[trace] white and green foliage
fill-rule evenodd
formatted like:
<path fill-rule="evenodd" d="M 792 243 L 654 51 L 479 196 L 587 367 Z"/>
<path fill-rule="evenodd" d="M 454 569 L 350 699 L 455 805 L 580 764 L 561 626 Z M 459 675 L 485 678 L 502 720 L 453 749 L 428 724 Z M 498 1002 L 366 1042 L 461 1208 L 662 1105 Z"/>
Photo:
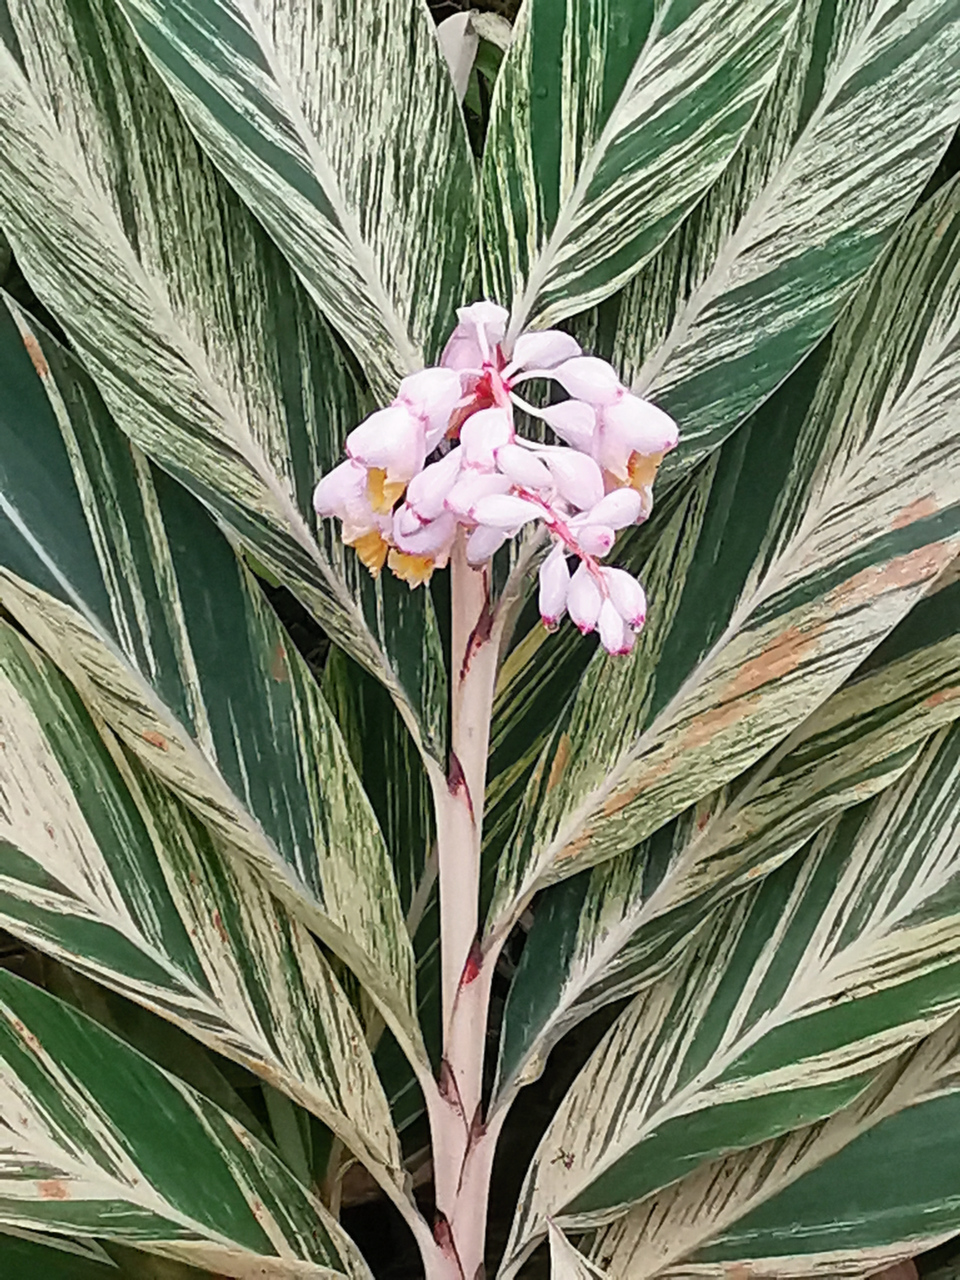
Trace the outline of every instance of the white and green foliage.
<path fill-rule="evenodd" d="M 378 1197 L 398 1210 L 428 1280 L 551 1275 L 557 1280 L 867 1275 L 960 1235 L 960 448 L 960 179 L 951 139 L 960 125 L 960 5 L 949 0 L 524 0 L 510 18 L 471 11 L 455 89 L 425 0 L 3 0 L 0 35 L 0 931 L 14 942 L 0 968 L 0 1275 L 92 1280 L 213 1274 L 248 1280 L 372 1275 L 339 1216 L 353 1196 Z M 642 579 L 650 604 L 633 652 L 537 620 L 532 589 L 545 544 L 531 534 L 471 569 L 458 537 L 450 562 L 374 576 L 311 505 L 315 484 L 342 461 L 346 436 L 442 351 L 460 308 L 484 297 L 508 312 L 502 360 L 521 334 L 556 324 L 678 421 L 680 444 L 662 463 L 650 518 L 618 536 L 615 563 Z M 531 1121 L 522 1096 L 560 1045 L 569 1081 L 551 1115 Z M 484 1252 L 490 1179 L 516 1188 L 501 1257 Z M 525 1169 L 493 1161 L 513 1125 L 532 1156 Z M 433 1218 L 414 1190 L 432 1177 Z"/>

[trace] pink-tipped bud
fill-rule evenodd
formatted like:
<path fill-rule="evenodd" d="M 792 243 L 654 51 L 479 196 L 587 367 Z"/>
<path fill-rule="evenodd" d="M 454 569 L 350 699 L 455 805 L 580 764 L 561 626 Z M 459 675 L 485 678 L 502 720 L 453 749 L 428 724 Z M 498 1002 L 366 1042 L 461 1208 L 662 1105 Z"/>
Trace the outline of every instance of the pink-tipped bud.
<path fill-rule="evenodd" d="M 425 438 L 424 425 L 405 404 L 396 403 L 372 414 L 347 436 L 346 451 L 351 458 L 369 468 L 383 469 L 389 481 L 407 481 L 422 469 L 425 453 Z"/>
<path fill-rule="evenodd" d="M 609 567 L 603 569 L 604 581 L 610 601 L 626 624 L 633 629 L 639 629 L 644 625 L 646 617 L 646 598 L 642 586 L 633 576 L 623 569 Z"/>
<path fill-rule="evenodd" d="M 586 453 L 591 453 L 597 421 L 596 411 L 589 405 L 579 400 L 571 399 L 560 404 L 546 407 L 542 412 L 543 418 L 559 438 L 572 447 Z"/>
<path fill-rule="evenodd" d="M 557 624 L 567 609 L 567 596 L 571 580 L 562 544 L 557 544 L 542 564 L 539 573 L 539 609 L 544 625 L 551 627 Z"/>
<path fill-rule="evenodd" d="M 436 519 L 444 509 L 444 503 L 459 475 L 462 457 L 461 449 L 455 448 L 442 458 L 428 466 L 411 480 L 407 490 L 407 501 L 422 520 Z"/>
<path fill-rule="evenodd" d="M 461 396 L 460 376 L 454 369 L 434 367 L 424 369 L 403 379 L 399 388 L 397 400 L 410 408 L 413 414 L 424 421 L 426 433 L 426 452 L 431 452 L 442 438 L 447 428 L 453 410 Z"/>
<path fill-rule="evenodd" d="M 460 429 L 460 440 L 465 462 L 469 465 L 493 471 L 496 464 L 495 455 L 498 448 L 510 442 L 512 427 L 505 409 L 497 407 L 480 410 L 469 417 Z"/>
<path fill-rule="evenodd" d="M 448 555 L 456 533 L 457 523 L 455 519 L 450 513 L 445 512 L 436 519 L 418 528 L 415 532 L 408 534 L 401 532 L 397 516 L 394 517 L 393 534 L 396 545 L 405 554 L 428 557 L 436 561 L 444 559 Z"/>
<path fill-rule="evenodd" d="M 577 529 L 577 542 L 581 550 L 589 555 L 601 558 L 607 554 L 613 546 L 616 534 L 612 527 L 599 525 L 588 525 Z"/>
<path fill-rule="evenodd" d="M 469 535 L 466 545 L 466 557 L 469 563 L 475 565 L 484 563 L 490 559 L 506 540 L 507 536 L 502 530 L 486 526 L 480 525 Z"/>
<path fill-rule="evenodd" d="M 603 497 L 589 512 L 589 524 L 605 524 L 615 529 L 621 529 L 637 522 L 643 513 L 644 504 L 642 495 L 632 489 L 625 488 L 615 490 Z"/>
<path fill-rule="evenodd" d="M 552 371 L 552 375 L 574 398 L 596 406 L 611 405 L 626 393 L 615 370 L 608 362 L 593 356 L 577 356 L 559 365 Z"/>
<path fill-rule="evenodd" d="M 623 444 L 629 451 L 647 455 L 662 454 L 676 447 L 679 437 L 677 424 L 668 414 L 654 405 L 628 392 L 614 403 L 604 408 L 601 415 L 604 432 L 611 432 L 622 440 Z"/>
<path fill-rule="evenodd" d="M 551 448 L 542 454 L 550 470 L 559 493 L 567 501 L 580 510 L 588 510 L 595 506 L 603 497 L 604 486 L 602 474 L 597 464 L 586 454 L 563 448 Z"/>
<path fill-rule="evenodd" d="M 542 518 L 544 511 L 535 504 L 510 494 L 485 496 L 475 504 L 470 514 L 477 523 L 506 531 L 515 531 L 531 520 Z"/>
<path fill-rule="evenodd" d="M 507 444 L 496 450 L 496 460 L 499 470 L 520 487 L 536 490 L 552 486 L 551 473 L 534 453 L 516 444 Z"/>
<path fill-rule="evenodd" d="M 606 651 L 612 655 L 625 655 L 632 650 L 634 642 L 634 634 L 624 622 L 610 600 L 604 600 L 600 610 L 598 620 L 598 627 L 601 643 Z"/>
<path fill-rule="evenodd" d="M 567 597 L 567 608 L 572 620 L 584 635 L 595 629 L 603 600 L 600 590 L 590 571 L 585 563 L 581 563 L 571 579 Z"/>
<path fill-rule="evenodd" d="M 582 350 L 576 340 L 569 335 L 557 330 L 525 333 L 518 338 L 513 351 L 511 364 L 519 369 L 550 369 L 564 361 L 580 355 Z"/>

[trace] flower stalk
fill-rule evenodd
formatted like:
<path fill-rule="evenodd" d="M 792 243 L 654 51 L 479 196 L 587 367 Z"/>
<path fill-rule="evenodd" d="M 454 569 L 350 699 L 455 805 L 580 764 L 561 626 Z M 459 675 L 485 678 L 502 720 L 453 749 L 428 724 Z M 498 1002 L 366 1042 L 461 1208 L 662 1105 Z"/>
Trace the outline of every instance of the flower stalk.
<path fill-rule="evenodd" d="M 646 617 L 644 589 L 630 573 L 603 563 L 621 529 L 647 519 L 652 505 L 652 482 L 661 458 L 677 441 L 676 425 L 664 412 L 628 393 L 608 363 L 583 354 L 573 337 L 555 330 L 522 334 L 509 354 L 503 351 L 507 312 L 485 301 L 463 309 L 439 366 L 404 378 L 393 404 L 372 414 L 346 439 L 347 460 L 319 481 L 314 500 L 319 515 L 339 518 L 343 537 L 375 576 L 386 567 L 414 589 L 449 564 L 451 575 L 451 728 L 447 769 L 427 761 L 436 815 L 440 913 L 442 1064 L 438 1081 L 423 1080 L 432 1138 L 436 1211 L 432 1235 L 425 1237 L 423 1220 L 415 1227 L 429 1280 L 482 1280 L 489 1185 L 496 1142 L 508 1108 L 484 1115 L 483 1074 L 492 980 L 503 938 L 481 943 L 479 912 L 484 799 L 493 701 L 498 668 L 524 596 L 525 579 L 546 541 L 551 545 L 539 568 L 539 604 L 544 626 L 555 628 L 566 613 L 584 634 L 595 631 L 609 654 L 628 654 Z M 503 545 L 523 531 L 524 543 L 499 601 L 493 598 L 492 560 Z M 567 399 L 540 409 L 519 397 L 515 387 L 534 378 L 551 380 L 567 393 Z M 515 410 L 544 421 L 558 443 L 525 438 L 517 430 Z"/>

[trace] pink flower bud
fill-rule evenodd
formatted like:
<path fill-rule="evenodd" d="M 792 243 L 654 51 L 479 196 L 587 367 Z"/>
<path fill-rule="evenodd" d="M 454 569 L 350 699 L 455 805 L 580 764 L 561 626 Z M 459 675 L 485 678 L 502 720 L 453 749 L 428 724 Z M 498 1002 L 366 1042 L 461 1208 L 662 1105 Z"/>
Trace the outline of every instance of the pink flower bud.
<path fill-rule="evenodd" d="M 445 501 L 460 473 L 462 454 L 460 448 L 455 448 L 442 458 L 426 467 L 410 481 L 406 495 L 407 501 L 422 520 L 435 519 L 444 509 Z"/>
<path fill-rule="evenodd" d="M 461 427 L 460 440 L 465 462 L 472 466 L 493 470 L 496 464 L 495 453 L 498 448 L 511 441 L 512 428 L 505 409 L 495 407 L 481 410 L 471 415 Z"/>
<path fill-rule="evenodd" d="M 428 557 L 435 561 L 445 561 L 453 542 L 457 527 L 456 521 L 450 513 L 444 512 L 436 519 L 419 527 L 417 531 L 407 534 L 401 532 L 397 516 L 394 517 L 393 534 L 395 545 L 405 554 Z"/>
<path fill-rule="evenodd" d="M 417 533 L 427 523 L 426 519 L 421 518 L 418 514 L 406 501 L 397 510 L 393 516 L 393 528 L 398 536 L 407 537 Z"/>
<path fill-rule="evenodd" d="M 558 447 L 545 450 L 542 455 L 549 468 L 560 495 L 578 509 L 591 509 L 603 498 L 604 485 L 602 474 L 596 463 L 588 455 L 572 450 Z"/>
<path fill-rule="evenodd" d="M 560 404 L 546 407 L 542 412 L 542 417 L 558 437 L 574 448 L 587 453 L 591 453 L 597 419 L 596 412 L 591 406 L 580 401 L 571 399 Z"/>
<path fill-rule="evenodd" d="M 440 364 L 447 368 L 458 370 L 470 369 L 479 371 L 485 359 L 492 354 L 503 338 L 508 318 L 508 311 L 488 301 L 483 301 L 458 309 L 459 322 L 445 347 Z M 484 335 L 482 345 L 478 334 L 478 326 Z M 488 350 L 486 355 L 483 350 L 484 344 Z"/>
<path fill-rule="evenodd" d="M 642 586 L 631 574 L 619 568 L 605 567 L 603 571 L 604 582 L 610 601 L 624 622 L 633 629 L 638 629 L 643 626 L 646 618 L 646 599 Z"/>
<path fill-rule="evenodd" d="M 539 609 L 544 625 L 552 627 L 562 618 L 567 606 L 567 596 L 571 580 L 562 544 L 557 544 L 542 564 L 539 573 Z"/>
<path fill-rule="evenodd" d="M 596 357 L 586 356 L 577 356 L 559 365 L 552 371 L 552 375 L 574 398 L 596 406 L 611 405 L 626 393 L 616 373 L 609 363 Z"/>
<path fill-rule="evenodd" d="M 497 472 L 486 473 L 470 469 L 462 470 L 459 478 L 448 494 L 444 504 L 446 509 L 462 520 L 469 520 L 471 510 L 480 498 L 493 494 L 507 494 L 513 485 L 509 478 Z"/>
<path fill-rule="evenodd" d="M 610 551 L 615 540 L 615 531 L 612 527 L 599 525 L 588 525 L 577 529 L 577 542 L 581 550 L 595 557 L 603 557 Z"/>
<path fill-rule="evenodd" d="M 518 369 L 550 369 L 568 359 L 581 355 L 581 348 L 574 338 L 558 330 L 545 330 L 547 331 L 525 333 L 518 338 L 513 351 L 511 366 Z"/>
<path fill-rule="evenodd" d="M 413 414 L 425 421 L 426 451 L 431 452 L 439 442 L 446 430 L 453 410 L 461 396 L 460 378 L 458 372 L 447 368 L 434 367 L 424 369 L 402 380 L 396 400 L 410 407 Z"/>
<path fill-rule="evenodd" d="M 643 497 L 636 490 L 625 488 L 614 490 L 601 499 L 589 512 L 589 524 L 606 524 L 615 529 L 621 529 L 635 523 L 641 516 L 643 509 Z"/>
<path fill-rule="evenodd" d="M 468 537 L 466 545 L 466 556 L 469 564 L 481 564 L 490 559 L 506 540 L 507 535 L 499 529 L 480 525 Z"/>
<path fill-rule="evenodd" d="M 549 487 L 553 484 L 550 472 L 534 453 L 516 444 L 507 444 L 496 450 L 496 460 L 498 468 L 516 484 L 526 488 L 535 490 Z"/>
<path fill-rule="evenodd" d="M 349 506 L 361 500 L 366 489 L 367 479 L 367 471 L 363 465 L 348 459 L 323 476 L 314 490 L 313 501 L 314 508 L 321 517 L 329 517 L 336 516 L 342 519 Z"/>
<path fill-rule="evenodd" d="M 584 635 L 595 629 L 602 604 L 602 598 L 600 590 L 590 571 L 585 563 L 581 563 L 571 579 L 567 597 L 567 608 L 572 620 Z"/>
<path fill-rule="evenodd" d="M 634 641 L 634 634 L 626 625 L 610 600 L 605 600 L 600 608 L 598 620 L 598 627 L 601 643 L 606 651 L 612 655 L 625 655 L 631 651 Z"/>
<path fill-rule="evenodd" d="M 407 481 L 422 469 L 425 455 L 424 426 L 405 404 L 396 403 L 372 414 L 347 436 L 346 445 L 348 455 L 368 468 L 385 470 L 388 481 Z"/>
<path fill-rule="evenodd" d="M 478 524 L 487 525 L 509 532 L 515 532 L 526 523 L 534 519 L 542 518 L 544 514 L 543 510 L 535 504 L 510 494 L 484 496 L 476 502 L 470 513 Z"/>

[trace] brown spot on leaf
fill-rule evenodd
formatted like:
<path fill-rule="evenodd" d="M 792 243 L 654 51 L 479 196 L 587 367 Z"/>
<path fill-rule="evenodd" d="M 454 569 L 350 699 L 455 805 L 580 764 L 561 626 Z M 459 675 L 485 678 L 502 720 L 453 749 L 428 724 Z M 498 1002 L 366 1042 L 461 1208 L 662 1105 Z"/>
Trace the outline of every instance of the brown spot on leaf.
<path fill-rule="evenodd" d="M 159 732 L 151 730 L 145 732 L 141 735 L 144 741 L 157 748 L 164 751 L 168 751 L 168 742 Z"/>
<path fill-rule="evenodd" d="M 214 910 L 212 918 L 212 922 L 222 942 L 227 945 L 228 939 L 228 935 L 222 920 L 219 910 Z"/>
<path fill-rule="evenodd" d="M 960 694 L 960 688 L 956 686 L 939 690 L 926 698 L 923 705 L 928 708 L 933 708 L 950 702 L 956 699 Z"/>
<path fill-rule="evenodd" d="M 286 649 L 282 642 L 278 642 L 275 646 L 271 655 L 270 670 L 271 678 L 276 682 L 280 683 L 289 682 L 289 674 Z"/>
<path fill-rule="evenodd" d="M 24 1023 L 19 1018 L 12 1018 L 11 1024 L 18 1035 L 25 1045 L 34 1053 L 39 1054 L 41 1050 L 40 1041 L 33 1033 L 29 1031 Z"/>
<path fill-rule="evenodd" d="M 34 335 L 27 333 L 23 337 L 24 346 L 37 373 L 41 378 L 49 375 L 49 367 L 39 343 Z"/>
<path fill-rule="evenodd" d="M 47 1200 L 64 1201 L 70 1199 L 70 1190 L 68 1184 L 60 1179 L 50 1179 L 36 1182 L 39 1199 Z"/>
<path fill-rule="evenodd" d="M 560 781 L 569 759 L 571 742 L 568 734 L 564 732 L 560 737 L 557 748 L 552 761 L 546 787 L 547 793 L 551 792 Z"/>
<path fill-rule="evenodd" d="M 893 519 L 891 527 L 896 530 L 907 527 L 916 521 L 936 514 L 939 510 L 938 504 L 932 494 L 918 499 L 902 508 Z"/>
<path fill-rule="evenodd" d="M 880 566 L 864 569 L 828 593 L 824 600 L 832 607 L 839 605 L 850 608 L 869 602 L 882 594 L 926 581 L 938 575 L 954 557 L 955 547 L 950 543 L 942 542 L 921 546 Z"/>

